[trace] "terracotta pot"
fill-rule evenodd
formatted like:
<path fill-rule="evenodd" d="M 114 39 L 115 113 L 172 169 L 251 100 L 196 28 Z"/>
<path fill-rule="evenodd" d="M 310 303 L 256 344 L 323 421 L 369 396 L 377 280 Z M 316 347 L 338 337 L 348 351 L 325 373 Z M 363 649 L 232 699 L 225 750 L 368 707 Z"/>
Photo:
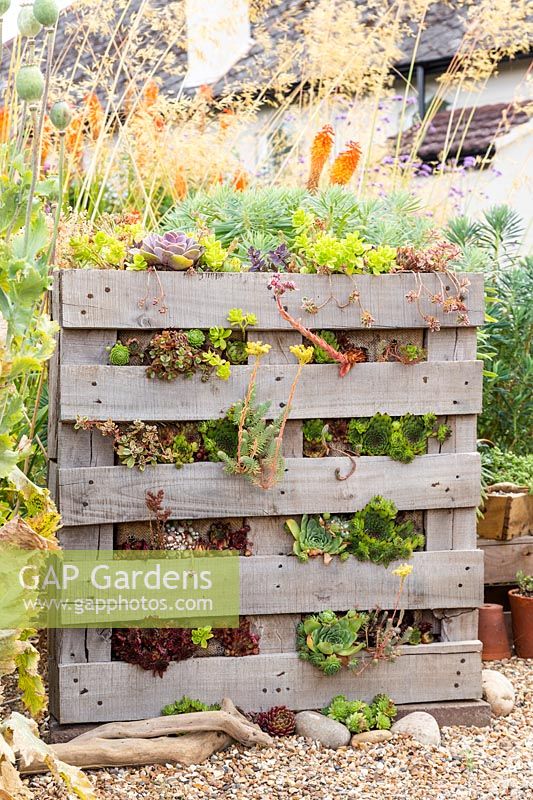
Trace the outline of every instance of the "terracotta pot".
<path fill-rule="evenodd" d="M 498 604 L 483 604 L 479 610 L 479 620 L 478 635 L 483 645 L 482 654 L 482 659 L 485 661 L 506 659 L 511 657 L 511 649 L 506 629 L 503 611 L 503 606 Z"/>
<path fill-rule="evenodd" d="M 509 595 L 512 617 L 512 625 L 514 642 L 516 654 L 521 658 L 533 658 L 533 597 L 526 597 L 518 594 L 518 589 L 509 590 Z"/>

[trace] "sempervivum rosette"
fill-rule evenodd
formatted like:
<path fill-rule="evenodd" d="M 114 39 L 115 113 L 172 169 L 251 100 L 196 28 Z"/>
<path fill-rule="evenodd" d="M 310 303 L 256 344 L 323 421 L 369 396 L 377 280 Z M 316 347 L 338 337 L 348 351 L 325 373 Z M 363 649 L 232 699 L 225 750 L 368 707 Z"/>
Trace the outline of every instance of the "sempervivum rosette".
<path fill-rule="evenodd" d="M 198 261 L 204 250 L 197 241 L 178 231 L 169 231 L 163 234 L 151 233 L 144 238 L 139 247 L 133 250 L 133 254 L 140 254 L 145 260 L 148 265 L 171 270 L 184 270 L 194 266 Z"/>
<path fill-rule="evenodd" d="M 261 712 L 255 715 L 255 720 L 262 730 L 273 736 L 289 736 L 294 734 L 296 725 L 295 713 L 285 706 L 276 706 L 265 712 Z"/>

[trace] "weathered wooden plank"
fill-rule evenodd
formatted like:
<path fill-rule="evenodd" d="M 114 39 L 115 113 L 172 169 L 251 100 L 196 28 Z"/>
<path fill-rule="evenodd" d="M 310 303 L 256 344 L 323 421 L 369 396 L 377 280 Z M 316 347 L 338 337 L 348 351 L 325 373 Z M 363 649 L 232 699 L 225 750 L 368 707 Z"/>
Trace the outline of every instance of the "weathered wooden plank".
<path fill-rule="evenodd" d="M 405 413 L 474 414 L 481 410 L 482 364 L 478 361 L 425 363 L 409 366 L 393 363 L 367 363 L 356 365 L 345 378 L 339 378 L 336 365 L 309 365 L 303 370 L 297 386 L 291 414 L 291 418 L 370 416 L 378 412 L 400 415 Z M 221 381 L 214 378 L 207 384 L 202 382 L 200 376 L 168 382 L 148 378 L 143 367 L 119 367 L 92 365 L 73 366 L 61 367 L 61 391 L 60 410 L 62 421 L 75 420 L 78 415 L 100 420 L 130 421 L 134 419 L 155 420 L 192 420 L 216 418 L 225 414 L 230 406 L 245 395 L 252 366 L 234 366 L 229 381 Z M 260 368 L 257 378 L 257 398 L 272 400 L 271 411 L 276 414 L 286 405 L 288 394 L 297 370 L 297 365 L 265 365 Z"/>
<path fill-rule="evenodd" d="M 427 331 L 426 346 L 428 361 L 462 361 L 475 359 L 477 350 L 477 336 L 474 328 L 459 327 L 461 328 L 441 328 L 439 332 Z"/>
<path fill-rule="evenodd" d="M 346 470 L 345 458 L 315 459 L 286 459 L 285 478 L 268 492 L 254 486 L 241 477 L 226 474 L 220 464 L 188 464 L 177 470 L 171 465 L 157 465 L 142 472 L 122 466 L 72 469 L 59 469 L 60 500 L 63 519 L 66 525 L 104 524 L 148 519 L 148 512 L 145 503 L 145 491 L 164 489 L 166 502 L 176 518 L 187 519 L 242 515 L 243 509 L 248 516 L 265 516 L 303 513 L 350 512 L 362 507 L 379 491 L 394 501 L 400 510 L 420 510 L 434 508 L 472 507 L 478 502 L 480 461 L 477 454 L 419 456 L 409 464 L 402 464 L 385 457 L 360 457 L 354 474 L 347 481 L 336 481 L 335 469 Z"/>
<path fill-rule="evenodd" d="M 450 609 L 434 610 L 435 616 L 441 620 L 441 637 L 443 641 L 463 641 L 467 639 L 474 639 L 478 637 L 478 621 L 479 613 L 477 609 Z"/>
<path fill-rule="evenodd" d="M 426 550 L 430 551 L 451 550 L 453 545 L 453 509 L 437 509 L 425 512 L 425 518 L 424 525 L 426 540 Z"/>
<path fill-rule="evenodd" d="M 475 548 L 476 544 L 476 526 L 477 522 L 476 511 L 476 507 L 466 508 L 455 509 L 453 513 L 453 531 L 452 538 L 454 550 L 469 550 Z"/>
<path fill-rule="evenodd" d="M 332 679 L 291 653 L 261 655 L 242 658 L 199 658 L 171 664 L 161 679 L 134 666 L 119 662 L 96 664 L 64 665 L 58 668 L 61 702 L 59 717 L 60 723 L 93 722 L 145 718 L 159 714 L 162 707 L 183 694 L 200 697 L 207 703 L 219 702 L 222 696 L 230 696 L 241 709 L 258 711 L 281 703 L 296 710 L 323 707 L 337 693 L 368 701 L 379 692 L 386 692 L 398 703 L 467 699 L 481 698 L 481 678 L 480 643 L 476 641 L 439 644 L 436 651 L 429 645 L 406 649 L 396 661 L 372 664 L 359 676 L 345 669 Z"/>
<path fill-rule="evenodd" d="M 378 606 L 392 610 L 397 599 L 398 579 L 389 571 L 398 565 L 394 563 L 388 570 L 381 566 L 351 558 L 344 562 L 334 559 L 326 568 L 319 558 L 302 563 L 292 556 L 258 556 L 240 559 L 241 589 L 241 614 L 277 614 L 301 612 L 309 613 L 329 609 L 346 609 L 350 608 L 369 609 Z M 465 551 L 419 552 L 413 554 L 412 561 L 414 569 L 405 584 L 402 596 L 402 607 L 409 609 L 454 608 L 470 608 L 483 603 L 482 584 L 482 554 L 475 550 Z"/>
<path fill-rule="evenodd" d="M 488 540 L 479 538 L 476 545 L 484 552 L 485 576 L 485 584 L 516 583 L 516 572 L 521 570 L 528 574 L 533 574 L 533 536 L 522 536 L 509 541 Z"/>
<path fill-rule="evenodd" d="M 114 328 L 123 329 L 175 327 L 207 327 L 227 324 L 227 313 L 233 307 L 240 307 L 257 315 L 261 329 L 287 329 L 288 325 L 280 317 L 267 287 L 272 275 L 256 273 L 233 274 L 223 273 L 199 273 L 195 275 L 160 272 L 157 277 L 144 273 L 91 270 L 70 270 L 63 273 L 61 295 L 63 324 L 65 328 Z M 284 302 L 291 313 L 313 327 L 358 329 L 363 327 L 359 310 L 355 304 L 340 308 L 355 289 L 359 291 L 363 307 L 369 310 L 375 319 L 375 328 L 427 328 L 415 304 L 406 302 L 405 295 L 418 287 L 419 276 L 405 273 L 380 276 L 359 275 L 351 279 L 345 276 L 296 275 L 292 276 L 299 290 L 285 294 Z M 471 283 L 468 299 L 470 326 L 484 324 L 482 275 L 469 275 Z M 445 314 L 424 295 L 421 299 L 422 312 L 439 317 L 442 327 L 457 327 L 456 314 Z M 319 305 L 327 301 L 333 293 L 339 302 L 331 300 L 315 316 L 302 311 L 302 297 L 311 298 Z M 163 315 L 150 299 L 160 292 L 157 278 L 161 282 L 169 311 Z M 440 279 L 437 275 L 428 274 L 421 276 L 431 295 L 440 291 Z M 147 301 L 141 308 L 139 303 L 147 294 L 147 281 L 151 281 Z"/>

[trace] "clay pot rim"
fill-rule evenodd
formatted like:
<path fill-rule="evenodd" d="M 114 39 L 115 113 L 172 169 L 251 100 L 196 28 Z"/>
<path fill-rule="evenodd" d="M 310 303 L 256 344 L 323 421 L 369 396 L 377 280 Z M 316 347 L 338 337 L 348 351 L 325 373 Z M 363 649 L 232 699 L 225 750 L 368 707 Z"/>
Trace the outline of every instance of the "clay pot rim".
<path fill-rule="evenodd" d="M 533 602 L 533 597 L 529 597 L 525 595 L 519 593 L 519 589 L 515 588 L 508 591 L 508 595 L 511 596 L 519 598 L 525 601 L 528 601 Z"/>

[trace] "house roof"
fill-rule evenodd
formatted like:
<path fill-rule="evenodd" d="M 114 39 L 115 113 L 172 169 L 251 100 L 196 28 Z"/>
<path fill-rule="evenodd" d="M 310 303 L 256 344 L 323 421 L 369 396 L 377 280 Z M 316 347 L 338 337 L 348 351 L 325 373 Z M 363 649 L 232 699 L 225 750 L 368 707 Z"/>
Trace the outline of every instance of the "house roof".
<path fill-rule="evenodd" d="M 532 103 L 502 103 L 479 106 L 475 108 L 461 108 L 439 112 L 432 119 L 415 153 L 411 153 L 420 129 L 419 125 L 413 126 L 402 134 L 400 153 L 405 156 L 410 155 L 426 163 L 457 158 L 464 158 L 470 156 L 484 156 L 491 157 L 494 153 L 494 142 L 497 137 L 509 132 L 512 128 L 530 121 L 532 110 Z"/>
<path fill-rule="evenodd" d="M 113 86 L 117 99 L 136 73 L 140 75 L 152 66 L 165 95 L 175 95 L 180 92 L 187 67 L 186 42 L 184 36 L 184 0 L 130 0 L 125 15 L 123 3 L 106 4 L 106 15 L 85 10 L 87 3 L 74 4 L 62 12 L 55 50 L 59 71 L 73 85 L 82 83 L 98 70 L 113 70 Z M 263 88 L 279 70 L 279 52 L 292 53 L 285 84 L 287 90 L 305 80 L 305 50 L 303 29 L 319 0 L 267 0 L 260 15 L 252 21 L 253 46 L 212 89 L 215 95 L 238 91 L 255 83 Z M 430 69 L 451 59 L 459 47 L 465 28 L 465 5 L 450 0 L 430 4 L 416 52 L 416 63 Z M 394 67 L 404 72 L 412 61 L 416 41 L 414 25 L 412 35 L 404 38 Z M 368 3 L 364 0 L 353 0 L 353 5 L 369 20 Z M 122 42 L 128 42 L 128 57 L 120 61 Z M 141 22 L 136 19 L 140 7 L 145 8 Z M 109 50 L 111 30 L 116 31 L 113 45 Z M 135 29 L 133 47 L 131 47 L 132 25 Z M 386 5 L 394 0 L 382 0 Z"/>

